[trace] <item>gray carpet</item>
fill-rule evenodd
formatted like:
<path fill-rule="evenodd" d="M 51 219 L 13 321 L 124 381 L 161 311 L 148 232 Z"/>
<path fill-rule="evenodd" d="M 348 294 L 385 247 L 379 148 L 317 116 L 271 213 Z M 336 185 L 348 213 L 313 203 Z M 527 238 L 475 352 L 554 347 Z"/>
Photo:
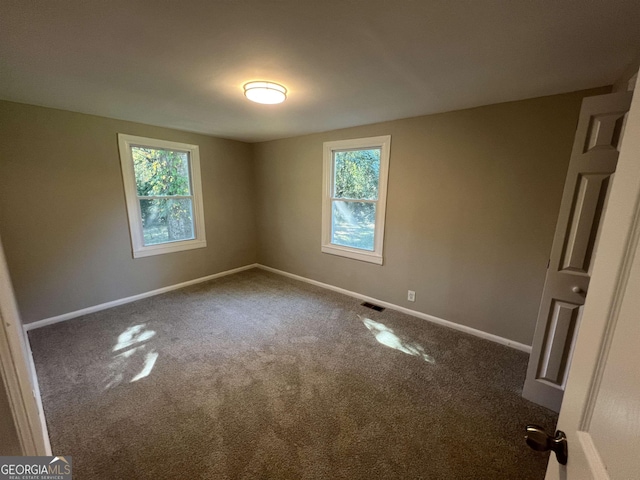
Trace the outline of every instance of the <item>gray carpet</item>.
<path fill-rule="evenodd" d="M 543 479 L 548 455 L 529 450 L 523 442 L 523 427 L 531 421 L 554 431 L 556 415 L 521 398 L 527 354 L 390 310 L 376 312 L 361 306 L 356 299 L 255 269 L 29 332 L 54 454 L 73 456 L 74 479 Z"/>

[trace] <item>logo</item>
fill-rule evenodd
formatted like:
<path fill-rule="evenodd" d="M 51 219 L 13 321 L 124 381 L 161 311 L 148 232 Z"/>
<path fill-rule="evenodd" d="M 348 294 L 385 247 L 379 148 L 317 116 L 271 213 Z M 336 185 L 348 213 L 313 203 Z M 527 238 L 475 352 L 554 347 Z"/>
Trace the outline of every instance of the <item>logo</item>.
<path fill-rule="evenodd" d="M 36 456 L 24 457 L 14 456 L 12 457 L 0 457 L 0 480 L 72 480 L 72 456 Z"/>

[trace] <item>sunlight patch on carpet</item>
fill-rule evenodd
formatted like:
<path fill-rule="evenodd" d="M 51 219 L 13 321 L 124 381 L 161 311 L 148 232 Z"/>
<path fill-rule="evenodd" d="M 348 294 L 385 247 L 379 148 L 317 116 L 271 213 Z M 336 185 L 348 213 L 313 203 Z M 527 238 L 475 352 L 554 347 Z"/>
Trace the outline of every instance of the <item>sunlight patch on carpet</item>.
<path fill-rule="evenodd" d="M 113 348 L 113 352 L 124 349 L 138 343 L 146 341 L 155 336 L 156 332 L 152 330 L 145 330 L 145 324 L 140 324 L 138 325 L 128 327 L 124 332 L 119 335 L 117 344 Z"/>
<path fill-rule="evenodd" d="M 140 373 L 139 373 L 129 382 L 131 383 L 135 382 L 139 380 L 148 376 L 151 372 L 153 368 L 158 357 L 158 353 L 154 351 L 146 353 L 145 361 L 144 366 Z"/>
<path fill-rule="evenodd" d="M 142 323 L 137 325 L 127 327 L 118 337 L 116 345 L 112 348 L 112 352 L 119 352 L 114 354 L 111 361 L 108 366 L 108 372 L 106 377 L 103 381 L 105 391 L 115 387 L 126 381 L 127 377 L 131 379 L 127 383 L 133 383 L 149 376 L 155 365 L 159 355 L 155 349 L 150 349 L 150 344 L 146 343 L 156 335 L 155 331 L 146 328 L 146 324 Z M 138 374 L 132 374 L 131 370 L 138 371 Z M 141 368 L 137 366 L 141 364 Z"/>
<path fill-rule="evenodd" d="M 394 333 L 394 330 L 383 324 L 362 316 L 358 316 L 364 324 L 373 334 L 378 342 L 388 347 L 422 359 L 426 362 L 431 364 L 435 364 L 435 359 L 426 353 L 421 345 L 417 343 L 403 340 Z"/>

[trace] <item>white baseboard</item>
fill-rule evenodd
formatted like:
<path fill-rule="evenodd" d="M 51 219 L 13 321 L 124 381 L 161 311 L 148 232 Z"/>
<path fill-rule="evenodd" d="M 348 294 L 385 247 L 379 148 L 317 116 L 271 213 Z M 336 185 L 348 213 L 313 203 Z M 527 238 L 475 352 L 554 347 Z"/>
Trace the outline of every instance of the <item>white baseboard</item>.
<path fill-rule="evenodd" d="M 29 323 L 23 325 L 24 330 L 28 331 L 57 323 L 78 317 L 135 301 L 164 293 L 229 275 L 250 269 L 258 267 L 258 264 L 250 264 L 244 266 L 191 280 L 124 298 L 89 307 L 53 317 L 48 318 Z"/>
<path fill-rule="evenodd" d="M 314 285 L 379 305 L 441 325 L 501 344 L 505 345 L 524 352 L 531 353 L 531 346 L 527 345 L 492 334 L 414 310 L 387 302 L 355 292 L 287 272 L 256 263 L 188 281 L 105 303 L 26 324 L 22 327 L 27 331 L 39 328 L 117 306 L 211 280 L 236 273 L 253 268 L 258 268 Z"/>
<path fill-rule="evenodd" d="M 413 310 L 351 291 L 304 277 L 270 267 L 260 264 L 256 264 L 258 268 L 291 278 L 297 280 L 334 291 L 404 313 L 444 326 L 460 331 L 516 349 L 530 354 L 532 347 L 512 340 L 459 324 L 437 317 Z"/>

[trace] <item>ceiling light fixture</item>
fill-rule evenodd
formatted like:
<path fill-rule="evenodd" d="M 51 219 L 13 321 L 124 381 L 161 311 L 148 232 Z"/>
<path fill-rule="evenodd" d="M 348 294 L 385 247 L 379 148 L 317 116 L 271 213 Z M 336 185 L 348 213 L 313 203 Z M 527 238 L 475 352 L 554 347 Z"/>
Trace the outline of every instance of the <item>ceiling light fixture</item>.
<path fill-rule="evenodd" d="M 276 83 L 263 81 L 256 81 L 254 82 L 250 82 L 244 85 L 244 94 L 251 101 L 264 104 L 275 104 L 282 103 L 286 98 L 287 91 L 285 87 Z"/>

